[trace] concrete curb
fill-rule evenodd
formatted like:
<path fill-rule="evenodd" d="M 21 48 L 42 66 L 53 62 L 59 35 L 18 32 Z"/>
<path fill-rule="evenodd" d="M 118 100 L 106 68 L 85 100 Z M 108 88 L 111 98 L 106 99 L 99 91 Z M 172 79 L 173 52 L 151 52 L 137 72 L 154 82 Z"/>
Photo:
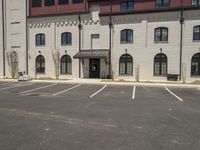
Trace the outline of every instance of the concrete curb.
<path fill-rule="evenodd" d="M 27 82 L 35 82 L 56 83 L 60 83 L 77 84 L 85 84 L 102 85 L 106 85 L 104 84 L 111 85 L 116 85 L 131 86 L 135 86 L 133 85 L 140 86 L 159 87 L 172 87 L 189 88 L 196 88 L 200 89 L 200 85 L 190 84 L 185 84 L 178 82 L 180 83 L 164 83 L 154 82 L 150 83 L 136 82 L 126 82 L 110 81 L 106 81 L 99 79 L 75 79 L 71 80 L 32 80 Z M 17 82 L 19 81 L 16 79 L 0 79 L 0 81 Z M 22 80 L 21 82 L 23 82 Z"/>

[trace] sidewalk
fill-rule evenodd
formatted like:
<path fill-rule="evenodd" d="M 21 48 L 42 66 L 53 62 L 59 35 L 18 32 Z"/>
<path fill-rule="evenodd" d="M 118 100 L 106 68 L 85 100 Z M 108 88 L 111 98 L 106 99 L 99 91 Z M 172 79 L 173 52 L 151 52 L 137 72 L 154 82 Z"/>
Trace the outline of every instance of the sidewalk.
<path fill-rule="evenodd" d="M 133 85 L 140 86 L 159 86 L 175 87 L 192 88 L 199 88 L 200 90 L 200 84 L 193 84 L 187 83 L 183 84 L 182 82 L 178 81 L 147 81 L 142 82 L 126 81 L 114 81 L 106 79 L 84 79 L 76 78 L 78 79 L 64 80 L 41 80 L 35 79 L 27 82 L 38 82 L 55 83 L 61 83 L 78 84 L 93 84 L 106 85 L 104 84 L 111 85 L 118 85 L 135 86 Z M 16 82 L 19 80 L 15 79 L 0 79 L 0 81 L 4 81 L 4 82 L 8 81 L 12 82 Z"/>

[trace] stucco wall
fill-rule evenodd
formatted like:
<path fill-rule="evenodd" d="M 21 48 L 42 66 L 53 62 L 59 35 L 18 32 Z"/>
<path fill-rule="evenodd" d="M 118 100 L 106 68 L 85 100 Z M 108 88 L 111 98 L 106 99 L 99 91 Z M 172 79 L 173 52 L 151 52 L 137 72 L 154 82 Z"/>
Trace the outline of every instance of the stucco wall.
<path fill-rule="evenodd" d="M 179 22 L 180 12 L 174 12 L 160 13 L 129 15 L 116 16 L 111 19 L 113 19 L 112 38 L 112 68 L 114 73 L 115 79 L 124 79 L 135 80 L 135 73 L 138 65 L 139 67 L 140 80 L 166 80 L 166 77 L 153 75 L 154 56 L 161 52 L 167 56 L 168 60 L 168 74 L 179 74 L 180 62 L 180 24 Z M 72 58 L 78 51 L 78 45 L 79 41 L 78 30 L 78 15 L 73 15 L 71 16 L 57 17 L 35 18 L 29 20 L 30 26 L 30 53 L 34 60 L 30 60 L 29 66 L 32 70 L 31 76 L 35 75 L 34 74 L 35 59 L 39 51 L 48 59 L 48 67 L 53 65 L 51 54 L 52 49 L 56 49 L 64 54 L 66 49 L 68 55 L 69 54 Z M 99 19 L 92 20 L 92 14 L 81 15 L 82 23 L 82 40 L 81 49 L 91 49 L 91 34 L 100 34 L 100 49 L 109 49 L 109 34 L 108 17 L 102 17 Z M 200 12 L 193 10 L 184 14 L 187 16 L 184 24 L 183 31 L 183 66 L 186 67 L 187 73 L 187 80 L 192 81 L 198 79 L 190 76 L 191 68 L 191 57 L 199 51 L 200 42 L 192 42 L 193 26 L 200 24 L 200 22 L 197 16 L 194 16 Z M 133 76 L 119 76 L 119 58 L 126 53 L 130 54 L 133 58 Z M 154 29 L 158 27 L 168 27 L 168 43 L 154 43 Z M 120 31 L 124 29 L 133 29 L 134 33 L 133 44 L 120 44 Z M 60 34 L 67 31 L 71 31 L 73 36 L 72 41 L 72 45 L 68 46 L 61 46 L 60 41 Z M 46 33 L 46 47 L 35 47 L 35 35 L 38 33 Z M 78 60 L 73 58 L 73 73 L 69 76 L 62 76 L 62 78 L 77 78 L 79 73 L 78 66 Z M 89 61 L 85 58 L 82 73 L 82 77 L 89 77 L 88 72 L 83 72 L 89 68 Z M 50 70 L 47 69 L 46 76 L 50 77 L 54 77 L 52 66 Z"/>

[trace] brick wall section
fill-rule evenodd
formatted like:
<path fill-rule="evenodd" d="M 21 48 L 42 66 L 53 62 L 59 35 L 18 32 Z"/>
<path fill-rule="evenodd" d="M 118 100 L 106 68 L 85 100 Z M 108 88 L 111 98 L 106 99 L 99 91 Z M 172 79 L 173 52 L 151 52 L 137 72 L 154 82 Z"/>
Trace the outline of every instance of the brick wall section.
<path fill-rule="evenodd" d="M 153 9 L 155 8 L 155 0 L 135 0 L 134 3 L 134 10 L 138 10 Z M 97 3 L 97 0 L 90 0 L 89 6 L 90 5 L 99 4 L 100 6 L 101 13 L 105 13 L 110 12 L 110 9 L 109 0 L 105 1 L 107 0 L 98 1 Z M 120 12 L 120 3 L 123 1 L 127 1 L 125 0 L 113 0 L 112 4 L 113 2 L 112 8 L 113 12 Z M 181 0 L 170 0 L 170 7 L 177 7 L 181 6 Z M 186 6 L 191 6 L 191 0 L 183 0 L 183 5 Z"/>
<path fill-rule="evenodd" d="M 72 0 L 69 0 L 69 4 L 63 5 L 58 5 L 58 0 L 55 0 L 55 5 L 53 6 L 45 6 L 44 3 L 45 0 L 41 0 L 42 2 L 42 7 L 32 8 L 32 1 L 34 0 L 30 0 L 30 16 L 35 16 L 46 15 L 53 14 L 66 13 L 83 12 L 87 11 L 88 9 L 87 3 L 83 2 L 83 3 L 74 4 L 73 5 Z"/>
<path fill-rule="evenodd" d="M 56 5 L 58 4 L 58 0 L 55 0 L 55 6 L 51 6 L 47 7 L 44 6 L 44 1 L 46 0 L 42 0 L 42 7 L 36 8 L 32 8 L 31 3 L 32 5 L 32 0 L 30 0 L 30 16 L 35 16 L 52 14 L 67 13 L 80 12 L 84 12 L 89 10 L 91 5 L 100 5 L 100 11 L 101 13 L 105 13 L 110 12 L 110 0 L 84 0 L 84 2 L 79 4 L 72 4 L 72 0 L 69 0 L 69 4 L 65 5 Z M 135 0 L 134 3 L 134 10 L 155 9 L 155 0 Z M 120 12 L 120 5 L 122 1 L 127 1 L 125 0 L 113 0 L 112 3 L 112 8 L 113 12 Z M 181 4 L 181 0 L 170 0 L 170 7 L 179 7 Z M 191 4 L 191 0 L 183 0 L 183 5 L 186 6 L 190 6 Z"/>

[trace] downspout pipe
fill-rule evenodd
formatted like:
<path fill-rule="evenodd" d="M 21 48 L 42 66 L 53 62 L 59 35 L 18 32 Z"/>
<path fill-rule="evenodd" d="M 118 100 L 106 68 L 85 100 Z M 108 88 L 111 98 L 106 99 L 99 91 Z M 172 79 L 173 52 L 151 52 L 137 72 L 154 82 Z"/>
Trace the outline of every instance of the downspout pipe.
<path fill-rule="evenodd" d="M 27 1 L 27 0 L 26 1 L 26 74 L 28 75 L 29 72 L 28 67 L 28 62 L 29 64 L 28 59 L 28 21 L 27 23 L 28 11 L 27 13 L 28 9 L 28 6 L 29 8 Z"/>
<path fill-rule="evenodd" d="M 183 30 L 184 18 L 183 14 L 184 12 L 183 5 L 183 1 L 181 1 L 181 9 L 180 24 L 180 28 L 181 26 L 180 33 L 180 61 L 179 68 L 180 66 L 179 71 L 179 79 L 181 82 L 182 78 L 182 58 L 183 44 Z"/>
<path fill-rule="evenodd" d="M 79 53 L 81 50 L 81 29 L 82 31 L 81 17 L 79 13 L 78 18 L 79 22 L 78 26 L 79 30 Z M 79 78 L 81 78 L 81 61 L 79 58 Z"/>
<path fill-rule="evenodd" d="M 2 28 L 3 40 L 2 38 L 3 42 L 2 40 L 3 44 L 2 47 L 3 45 L 3 75 L 5 78 L 5 30 L 4 32 L 5 28 L 5 18 L 4 14 L 5 16 L 4 11 L 4 0 L 2 0 Z"/>
<path fill-rule="evenodd" d="M 111 73 L 112 69 L 112 61 L 111 57 L 112 47 L 112 25 L 113 27 L 112 20 L 112 0 L 110 0 L 110 8 L 109 23 L 109 78 L 113 78 L 111 77 L 112 75 L 112 71 Z"/>

